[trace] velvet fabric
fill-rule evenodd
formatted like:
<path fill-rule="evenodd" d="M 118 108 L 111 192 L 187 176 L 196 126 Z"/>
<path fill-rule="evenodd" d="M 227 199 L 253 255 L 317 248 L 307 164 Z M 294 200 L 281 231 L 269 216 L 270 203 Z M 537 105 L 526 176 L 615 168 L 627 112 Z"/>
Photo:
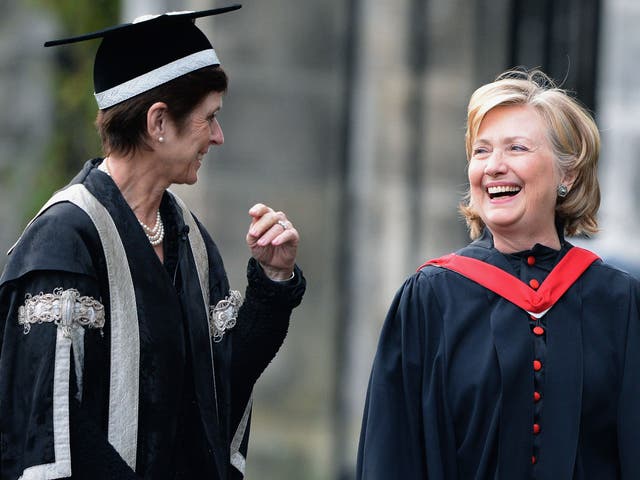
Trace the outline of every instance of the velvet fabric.
<path fill-rule="evenodd" d="M 107 442 L 110 360 L 109 289 L 105 260 L 98 234 L 86 213 L 71 203 L 57 203 L 42 214 L 26 231 L 12 253 L 0 283 L 0 332 L 2 339 L 0 354 L 0 478 L 17 479 L 27 467 L 53 461 L 52 395 L 56 325 L 49 323 L 34 325 L 26 336 L 17 321 L 17 310 L 28 293 L 50 292 L 57 287 L 78 289 L 80 293 L 100 300 L 105 305 L 107 322 L 102 330 L 86 329 L 84 339 L 85 352 L 81 402 L 77 401 L 73 371 L 70 390 L 71 456 L 74 478 L 141 478 L 158 479 L 191 478 L 231 479 L 243 477 L 229 462 L 230 443 L 247 404 L 254 383 L 276 353 L 286 334 L 291 310 L 300 303 L 305 287 L 304 277 L 297 267 L 294 281 L 282 284 L 268 280 L 254 261 L 250 261 L 248 272 L 249 289 L 236 326 L 218 344 L 210 340 L 209 326 L 184 219 L 171 194 L 165 193 L 160 207 L 165 227 L 165 264 L 160 262 L 134 215 L 110 177 L 95 168 L 101 160 L 89 161 L 72 183 L 81 183 L 105 206 L 114 221 L 126 253 L 134 286 L 140 337 L 140 373 L 138 419 L 138 443 L 135 473 Z M 206 231 L 197 223 L 204 238 L 209 258 L 210 303 L 214 305 L 229 293 L 229 285 L 219 251 Z"/>
<path fill-rule="evenodd" d="M 541 320 L 532 319 L 525 311 L 474 282 L 450 270 L 428 265 L 406 280 L 393 301 L 383 327 L 370 378 L 358 453 L 357 479 L 504 480 L 522 479 L 627 480 L 640 478 L 640 412 L 636 404 L 640 394 L 640 322 L 638 306 L 639 284 L 635 278 L 596 260 Z M 456 253 L 497 266 L 524 282 L 535 279 L 542 283 L 552 269 L 572 246 L 563 240 L 560 252 L 538 245 L 529 251 L 507 256 L 495 250 L 491 235 L 487 230 L 481 238 Z M 542 327 L 544 334 L 536 335 L 533 328 Z M 540 361 L 540 369 L 534 369 L 534 360 Z"/>

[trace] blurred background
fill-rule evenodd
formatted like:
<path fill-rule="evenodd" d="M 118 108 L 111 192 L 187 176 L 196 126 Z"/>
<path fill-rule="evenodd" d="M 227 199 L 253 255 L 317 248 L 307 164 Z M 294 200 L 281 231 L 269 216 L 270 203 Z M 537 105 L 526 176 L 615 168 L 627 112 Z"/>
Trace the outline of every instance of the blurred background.
<path fill-rule="evenodd" d="M 217 18 L 197 20 L 210 37 L 232 82 L 220 117 L 226 144 L 211 151 L 196 186 L 177 189 L 207 227 L 222 251 L 233 288 L 244 289 L 247 253 L 244 241 L 249 207 L 260 200 L 288 213 L 302 234 L 299 261 L 309 282 L 303 305 L 295 311 L 287 341 L 256 387 L 247 479 L 347 480 L 353 478 L 359 429 L 369 372 L 384 314 L 398 286 L 424 261 L 466 245 L 468 236 L 456 208 L 466 184 L 464 144 L 465 106 L 473 90 L 513 66 L 540 67 L 592 109 L 602 131 L 601 182 L 603 197 L 600 219 L 602 232 L 593 239 L 574 239 L 612 262 L 636 273 L 640 257 L 638 199 L 640 135 L 640 30 L 640 3 L 636 0 L 458 0 L 245 0 L 243 10 Z M 205 9 L 228 4 L 209 0 L 0 0 L 0 248 L 7 250 L 39 205 L 90 158 L 101 154 L 93 123 L 96 112 L 91 75 L 97 41 L 45 50 L 44 40 L 92 31 L 148 13 Z"/>

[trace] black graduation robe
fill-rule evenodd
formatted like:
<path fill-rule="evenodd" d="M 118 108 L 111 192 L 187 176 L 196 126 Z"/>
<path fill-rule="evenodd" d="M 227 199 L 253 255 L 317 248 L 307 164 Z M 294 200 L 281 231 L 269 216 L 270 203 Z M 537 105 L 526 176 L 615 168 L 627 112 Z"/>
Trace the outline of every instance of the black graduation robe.
<path fill-rule="evenodd" d="M 630 480 L 640 478 L 640 329 L 638 280 L 598 260 L 590 266 L 547 313 L 538 319 L 491 291 L 453 271 L 428 265 L 406 280 L 392 302 L 381 333 L 369 383 L 358 453 L 357 478 L 370 480 L 417 479 L 442 480 L 519 479 Z M 456 253 L 494 265 L 531 285 L 540 284 L 572 246 L 563 239 L 560 252 L 537 244 L 531 251 L 504 256 L 494 248 L 491 234 L 487 230 L 481 238 Z"/>
<path fill-rule="evenodd" d="M 286 334 L 291 310 L 300 303 L 306 285 L 298 267 L 292 282 L 272 283 L 253 259 L 249 262 L 246 298 L 237 315 L 237 324 L 216 342 L 210 335 L 210 308 L 231 294 L 220 254 L 205 229 L 188 213 L 186 217 L 178 199 L 166 192 L 160 206 L 167 233 L 164 244 L 166 266 L 159 261 L 134 215 L 110 177 L 96 168 L 101 159 L 91 160 L 71 183 L 72 188 L 83 187 L 97 200 L 95 209 L 106 209 L 105 225 L 112 221 L 115 228 L 98 227 L 91 212 L 66 201 L 49 207 L 28 227 L 10 255 L 0 283 L 0 479 L 59 478 L 73 466 L 73 478 L 203 478 L 222 479 L 241 478 L 247 443 L 251 392 L 255 381 L 276 353 Z M 20 308 L 28 303 L 27 297 L 73 290 L 104 305 L 104 324 L 70 329 L 74 334 L 65 336 L 62 328 L 51 321 L 19 326 Z M 102 247 L 113 236 L 122 246 L 121 251 Z M 66 361 L 69 367 L 66 373 L 59 367 Z"/>

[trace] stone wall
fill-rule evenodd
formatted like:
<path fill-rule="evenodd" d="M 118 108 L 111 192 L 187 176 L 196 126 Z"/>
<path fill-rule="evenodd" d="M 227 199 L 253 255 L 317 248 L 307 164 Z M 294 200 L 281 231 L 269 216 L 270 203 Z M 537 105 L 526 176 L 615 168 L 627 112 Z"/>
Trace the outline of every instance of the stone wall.
<path fill-rule="evenodd" d="M 51 59 L 47 57 L 42 44 L 52 35 L 53 23 L 43 12 L 36 11 L 17 1 L 4 1 L 0 20 L 0 116 L 0 253 L 0 269 L 5 263 L 5 252 L 16 239 L 26 222 L 30 203 L 29 196 L 33 188 L 36 170 L 39 166 L 52 130 L 51 115 L 53 106 L 49 93 Z"/>
<path fill-rule="evenodd" d="M 638 80 L 640 69 L 634 59 L 640 56 L 640 36 L 636 27 L 640 19 L 640 4 L 632 0 L 606 0 L 603 5 L 600 57 L 600 67 L 598 79 L 597 117 L 602 137 L 602 147 L 600 169 L 602 200 L 600 215 L 601 233 L 586 245 L 595 249 L 606 259 L 640 276 L 640 244 L 637 239 L 640 235 L 640 194 L 638 188 L 640 177 L 640 86 Z"/>
<path fill-rule="evenodd" d="M 280 0 L 267 2 L 245 2 L 241 10 L 218 18 L 198 20 L 208 31 L 223 65 L 230 77 L 230 85 L 219 119 L 225 134 L 225 145 L 212 149 L 204 165 L 196 188 L 180 189 L 197 204 L 195 208 L 221 249 L 233 288 L 243 289 L 246 282 L 244 274 L 248 254 L 244 239 L 249 222 L 248 210 L 255 202 L 263 202 L 286 212 L 299 229 L 302 237 L 298 261 L 308 277 L 308 292 L 302 305 L 295 311 L 285 345 L 256 386 L 247 477 L 266 480 L 292 478 L 318 479 L 333 478 L 332 444 L 333 438 L 334 383 L 341 366 L 336 363 L 334 339 L 341 329 L 337 314 L 337 246 L 343 236 L 336 223 L 340 216 L 340 179 L 336 177 L 340 167 L 342 138 L 343 45 L 345 14 L 342 1 L 330 0 L 298 4 Z"/>
<path fill-rule="evenodd" d="M 304 3 L 248 0 L 240 11 L 218 18 L 197 20 L 208 33 L 232 81 L 220 117 L 226 144 L 209 152 L 196 187 L 176 187 L 206 225 L 222 251 L 233 288 L 243 288 L 247 251 L 244 242 L 250 205 L 260 201 L 287 212 L 302 234 L 299 261 L 308 279 L 308 291 L 302 306 L 295 311 L 287 341 L 256 387 L 247 479 L 352 479 L 366 384 L 381 323 L 394 292 L 424 259 L 445 253 L 466 243 L 466 231 L 455 210 L 466 181 L 463 138 L 466 102 L 471 91 L 507 67 L 509 0 L 309 0 Z M 603 0 L 599 84 L 597 111 L 603 134 L 602 171 L 603 201 L 602 232 L 592 246 L 627 265 L 637 261 L 638 205 L 635 181 L 639 176 L 638 161 L 640 95 L 633 58 L 638 58 L 640 37 L 634 26 L 640 18 L 640 9 L 635 0 Z M 50 36 L 50 21 L 14 0 L 6 2 L 0 22 L 0 128 L 0 248 L 8 248 L 26 219 L 20 205 L 28 201 L 29 185 L 51 132 L 47 64 L 51 59 L 39 45 Z M 167 10 L 204 9 L 227 2 L 161 0 L 129 0 L 124 3 L 124 18 Z"/>

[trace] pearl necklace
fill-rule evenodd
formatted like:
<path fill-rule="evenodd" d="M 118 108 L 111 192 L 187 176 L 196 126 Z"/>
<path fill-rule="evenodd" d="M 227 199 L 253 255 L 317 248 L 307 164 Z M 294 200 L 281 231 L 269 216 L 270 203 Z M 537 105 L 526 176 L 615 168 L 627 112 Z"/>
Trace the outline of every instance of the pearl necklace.
<path fill-rule="evenodd" d="M 155 225 L 152 229 L 144 223 L 138 219 L 139 224 L 141 225 L 146 235 L 152 246 L 156 246 L 160 244 L 163 240 L 164 236 L 164 228 L 159 209 L 156 216 L 156 221 Z"/>
<path fill-rule="evenodd" d="M 160 212 L 158 209 L 156 217 L 156 221 L 154 227 L 152 228 L 148 226 L 139 219 L 138 221 L 148 239 L 150 243 L 154 247 L 158 245 L 163 241 L 165 232 L 163 223 Z M 104 171 L 107 175 L 111 177 L 111 173 L 108 164 L 108 157 L 104 159 L 104 160 L 100 166 L 105 168 L 100 168 L 100 170 Z"/>

